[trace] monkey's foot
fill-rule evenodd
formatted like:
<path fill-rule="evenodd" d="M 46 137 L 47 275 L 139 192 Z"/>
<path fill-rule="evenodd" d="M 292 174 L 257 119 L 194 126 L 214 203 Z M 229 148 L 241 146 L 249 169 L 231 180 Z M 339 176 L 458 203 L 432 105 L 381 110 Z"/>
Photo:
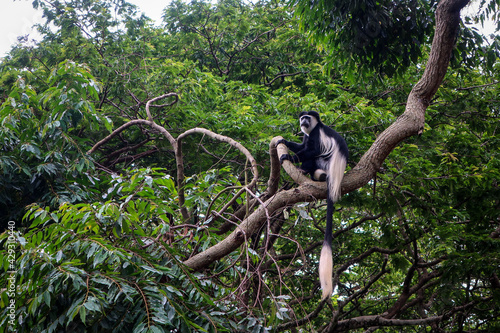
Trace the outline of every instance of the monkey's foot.
<path fill-rule="evenodd" d="M 322 181 L 326 181 L 327 175 L 325 171 L 321 169 L 317 169 L 314 173 L 313 177 L 315 180 Z"/>

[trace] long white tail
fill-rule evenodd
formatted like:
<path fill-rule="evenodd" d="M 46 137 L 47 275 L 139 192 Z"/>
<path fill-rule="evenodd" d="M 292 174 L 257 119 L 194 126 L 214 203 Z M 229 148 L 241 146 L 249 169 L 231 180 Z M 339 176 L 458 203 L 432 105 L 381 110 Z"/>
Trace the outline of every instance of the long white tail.
<path fill-rule="evenodd" d="M 322 290 L 322 300 L 332 296 L 333 291 L 333 283 L 332 279 L 333 267 L 332 244 L 332 230 L 334 203 L 341 197 L 341 185 L 344 173 L 347 163 L 346 159 L 336 147 L 331 156 L 327 172 L 327 184 L 328 188 L 327 209 L 327 220 L 325 232 L 325 236 L 321 252 L 319 264 L 319 277 Z"/>
<path fill-rule="evenodd" d="M 331 244 L 325 240 L 322 247 L 320 259 L 319 264 L 319 275 L 320 283 L 322 291 L 322 300 L 327 299 L 325 298 L 331 297 L 333 290 L 332 274 L 333 272 L 333 264 L 332 251 Z"/>

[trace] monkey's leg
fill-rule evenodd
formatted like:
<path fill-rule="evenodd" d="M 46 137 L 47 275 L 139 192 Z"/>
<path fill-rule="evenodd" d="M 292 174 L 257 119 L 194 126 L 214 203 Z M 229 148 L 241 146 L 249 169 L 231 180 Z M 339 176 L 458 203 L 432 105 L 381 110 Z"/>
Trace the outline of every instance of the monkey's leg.
<path fill-rule="evenodd" d="M 322 181 L 326 181 L 327 175 L 326 171 L 325 171 L 321 169 L 318 169 L 314 171 L 313 178 L 315 180 Z"/>

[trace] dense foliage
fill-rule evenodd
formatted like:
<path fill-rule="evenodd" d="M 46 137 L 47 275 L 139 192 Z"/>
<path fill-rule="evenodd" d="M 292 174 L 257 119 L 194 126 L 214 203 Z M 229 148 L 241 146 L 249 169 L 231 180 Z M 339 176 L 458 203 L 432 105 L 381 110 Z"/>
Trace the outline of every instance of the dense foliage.
<path fill-rule="evenodd" d="M 360 77 L 373 81 L 373 78 L 391 76 L 405 72 L 410 64 L 417 64 L 422 61 L 423 50 L 431 41 L 435 25 L 435 11 L 439 1 L 431 0 L 378 1 L 322 0 L 309 1 L 305 0 L 293 0 L 289 2 L 295 5 L 295 13 L 301 18 L 300 25 L 310 39 L 327 50 L 327 68 L 333 67 L 337 70 L 344 70 L 350 80 Z M 468 28 L 461 31 L 452 63 L 453 66 L 468 67 L 472 68 L 481 60 L 489 62 L 489 68 L 498 56 L 500 45 L 496 36 L 490 44 L 484 43 L 485 37 L 479 33 L 472 23 L 484 23 L 489 18 L 495 20 L 500 4 L 495 0 L 479 2 L 478 9 L 472 17 L 466 16 L 464 21 L 468 23 Z"/>
<path fill-rule="evenodd" d="M 494 332 L 500 330 L 500 135 L 500 63 L 498 59 L 498 34 L 487 41 L 463 24 L 451 68 L 427 112 L 424 132 L 395 147 L 371 182 L 341 198 L 334 215 L 334 278 L 339 282 L 330 303 L 319 302 L 317 269 L 326 208 L 322 200 L 287 204 L 266 219 L 257 233 L 245 236 L 244 246 L 197 272 L 185 265 L 187 259 L 227 240 L 229 234 L 267 199 L 271 140 L 277 134 L 298 142 L 297 113 L 312 109 L 345 137 L 351 151 L 348 169 L 353 168 L 378 135 L 403 113 L 407 97 L 427 60 L 434 24 L 434 1 L 377 2 L 341 1 L 295 1 L 297 11 L 279 1 L 246 2 L 237 0 L 172 2 L 164 9 L 164 27 L 158 27 L 123 0 L 60 1 L 34 1 L 44 12 L 48 24 L 39 27 L 44 37 L 37 45 L 17 44 L 0 64 L 0 177 L 1 269 L 0 326 L 20 332 L 225 332 L 323 331 L 334 321 L 333 330 L 400 332 L 402 325 L 413 331 Z M 255 186 L 248 188 L 253 172 L 249 161 L 232 141 L 209 135 L 185 135 L 192 128 L 204 128 L 243 145 L 257 161 L 259 176 Z M 498 14 L 498 4 L 492 0 L 477 18 Z M 295 186 L 282 171 L 279 194 Z M 368 28 L 379 29 L 368 44 L 364 39 Z M 167 92 L 176 94 L 147 105 L 148 101 Z M 175 147 L 166 133 L 183 141 Z M 372 321 L 384 315 L 386 322 Z"/>

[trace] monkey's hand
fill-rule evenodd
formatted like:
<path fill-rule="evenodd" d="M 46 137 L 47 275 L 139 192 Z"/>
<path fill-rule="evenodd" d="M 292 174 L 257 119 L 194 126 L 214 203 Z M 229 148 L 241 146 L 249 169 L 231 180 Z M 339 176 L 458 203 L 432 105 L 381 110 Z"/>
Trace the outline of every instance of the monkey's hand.
<path fill-rule="evenodd" d="M 298 156 L 294 155 L 292 156 L 288 154 L 282 154 L 280 158 L 280 163 L 282 164 L 284 160 L 288 160 L 292 162 L 293 163 L 298 163 L 299 161 Z M 289 144 L 293 144 L 292 143 L 284 139 L 281 139 L 276 142 L 276 146 L 280 145 L 278 144 L 283 144 L 289 148 Z"/>
<path fill-rule="evenodd" d="M 283 144 L 287 145 L 287 140 L 283 139 L 281 139 L 276 142 L 276 146 L 280 145 L 278 144 Z"/>
<path fill-rule="evenodd" d="M 298 161 L 297 156 L 292 156 L 288 154 L 283 154 L 283 156 L 282 154 L 280 158 L 280 162 L 282 165 L 283 161 L 288 160 L 292 162 L 293 163 L 297 163 Z"/>
<path fill-rule="evenodd" d="M 282 162 L 286 160 L 287 160 L 291 161 L 292 159 L 290 155 L 288 154 L 283 154 L 282 156 L 281 154 L 280 160 L 280 164 L 284 163 Z"/>

